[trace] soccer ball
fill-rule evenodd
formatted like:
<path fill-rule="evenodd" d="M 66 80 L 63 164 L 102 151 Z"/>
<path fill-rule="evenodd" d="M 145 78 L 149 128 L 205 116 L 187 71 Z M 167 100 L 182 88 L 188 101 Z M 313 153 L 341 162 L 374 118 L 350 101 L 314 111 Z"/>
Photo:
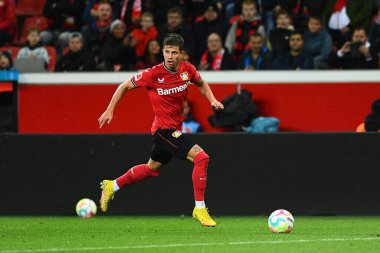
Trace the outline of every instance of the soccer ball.
<path fill-rule="evenodd" d="M 76 212 L 78 215 L 79 216 L 83 218 L 90 218 L 96 215 L 97 209 L 97 207 L 94 201 L 90 199 L 86 198 L 84 198 L 79 201 L 78 202 L 76 206 Z"/>
<path fill-rule="evenodd" d="M 280 209 L 275 211 L 269 216 L 268 221 L 268 225 L 270 230 L 274 233 L 288 233 L 292 231 L 294 224 L 294 219 L 291 213 L 288 211 L 284 209 Z"/>

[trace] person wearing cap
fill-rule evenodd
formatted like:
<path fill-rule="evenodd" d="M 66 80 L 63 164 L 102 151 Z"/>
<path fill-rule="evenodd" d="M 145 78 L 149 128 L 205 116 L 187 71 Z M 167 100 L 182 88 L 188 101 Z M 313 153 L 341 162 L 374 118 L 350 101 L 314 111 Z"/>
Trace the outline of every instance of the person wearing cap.
<path fill-rule="evenodd" d="M 111 31 L 107 36 L 103 45 L 101 53 L 99 58 L 101 62 L 97 65 L 98 70 L 109 71 L 132 70 L 133 66 L 136 61 L 135 48 L 137 41 L 136 39 L 131 38 L 131 36 L 126 35 L 126 26 L 124 22 L 118 19 L 113 21 L 111 25 Z"/>
<path fill-rule="evenodd" d="M 202 55 L 207 49 L 207 42 L 208 36 L 212 33 L 217 33 L 221 37 L 223 44 L 226 37 L 228 30 L 230 26 L 228 20 L 222 17 L 216 4 L 208 4 L 208 5 L 204 12 L 203 16 L 203 20 L 195 24 L 195 30 L 194 28 L 195 36 L 195 59 L 198 63 Z"/>
<path fill-rule="evenodd" d="M 96 64 L 94 56 L 89 52 L 83 49 L 84 45 L 83 37 L 82 37 L 81 33 L 77 32 L 72 32 L 69 38 L 69 51 L 65 54 L 58 58 L 55 68 L 55 72 L 66 72 L 87 71 L 91 71 L 95 70 Z"/>

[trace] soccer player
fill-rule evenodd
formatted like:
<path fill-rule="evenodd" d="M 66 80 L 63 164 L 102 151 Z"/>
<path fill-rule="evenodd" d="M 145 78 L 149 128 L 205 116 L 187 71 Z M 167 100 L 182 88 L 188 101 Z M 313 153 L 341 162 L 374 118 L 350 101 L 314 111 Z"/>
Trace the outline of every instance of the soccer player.
<path fill-rule="evenodd" d="M 101 211 L 106 212 L 108 207 L 109 202 L 117 191 L 124 186 L 138 182 L 151 177 L 158 177 L 161 169 L 173 156 L 184 160 L 188 160 L 194 163 L 194 167 L 192 177 L 195 201 L 195 207 L 193 211 L 193 218 L 198 220 L 204 226 L 215 227 L 216 223 L 210 216 L 204 202 L 204 195 L 206 187 L 207 173 L 207 169 L 209 161 L 209 157 L 204 150 L 181 133 L 184 106 L 187 96 L 187 88 L 190 83 L 195 84 L 210 103 L 212 108 L 216 110 L 221 110 L 225 107 L 215 98 L 211 89 L 207 82 L 203 80 L 193 65 L 186 61 L 181 61 L 181 54 L 183 50 L 184 40 L 180 35 L 173 33 L 167 35 L 163 42 L 163 48 L 164 62 L 147 69 L 136 75 L 130 80 L 121 83 L 115 92 L 106 110 L 98 120 L 100 129 L 105 123 L 110 124 L 113 117 L 113 112 L 116 106 L 126 92 L 139 87 L 146 87 L 152 105 L 155 118 L 151 130 L 153 137 L 153 146 L 148 163 L 134 166 L 121 176 L 114 180 L 103 180 L 101 183 L 102 192 L 100 202 Z"/>

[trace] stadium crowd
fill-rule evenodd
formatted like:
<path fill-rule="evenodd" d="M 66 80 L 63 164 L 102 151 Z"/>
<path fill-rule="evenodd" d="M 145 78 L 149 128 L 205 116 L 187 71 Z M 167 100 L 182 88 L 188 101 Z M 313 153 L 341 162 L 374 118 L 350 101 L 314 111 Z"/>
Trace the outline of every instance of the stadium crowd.
<path fill-rule="evenodd" d="M 161 43 L 166 34 L 174 32 L 184 37 L 185 42 L 184 59 L 189 61 L 202 70 L 244 70 L 353 69 L 379 69 L 380 35 L 380 0 L 374 0 L 240 0 L 169 0 L 165 1 L 143 0 L 39 0 L 34 2 L 41 12 L 31 15 L 23 11 L 23 3 L 27 0 L 0 0 L 0 69 L 12 69 L 15 58 L 42 58 L 46 71 L 126 71 L 143 69 L 162 62 Z"/>

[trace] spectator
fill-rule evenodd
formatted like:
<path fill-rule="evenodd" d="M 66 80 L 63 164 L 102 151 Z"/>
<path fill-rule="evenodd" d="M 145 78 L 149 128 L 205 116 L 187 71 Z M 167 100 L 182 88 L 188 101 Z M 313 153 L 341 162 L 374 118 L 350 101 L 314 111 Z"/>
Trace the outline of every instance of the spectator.
<path fill-rule="evenodd" d="M 324 13 L 324 23 L 327 24 L 334 43 L 337 47 L 341 47 L 346 41 L 350 40 L 351 32 L 352 29 L 359 26 L 363 26 L 366 30 L 369 28 L 371 12 L 373 4 L 373 0 L 360 1 L 358 0 L 331 0 L 327 2 L 326 7 Z"/>
<path fill-rule="evenodd" d="M 344 69 L 375 69 L 377 66 L 377 60 L 378 58 L 377 53 L 373 52 L 367 36 L 366 30 L 362 27 L 359 27 L 354 30 L 351 42 L 347 42 L 336 52 L 335 63 L 338 65 L 333 67 Z"/>
<path fill-rule="evenodd" d="M 100 2 L 98 9 L 99 14 L 96 20 L 92 24 L 88 36 L 86 40 L 89 49 L 99 62 L 99 56 L 104 43 L 107 36 L 110 32 L 110 28 L 112 21 L 112 7 L 110 3 L 106 2 Z"/>
<path fill-rule="evenodd" d="M 204 19 L 201 21 L 195 24 L 194 34 L 196 43 L 195 51 L 195 59 L 198 63 L 201 57 L 201 56 L 207 49 L 207 40 L 208 36 L 212 33 L 218 33 L 224 42 L 229 28 L 229 23 L 227 19 L 220 16 L 219 10 L 216 4 L 209 4 L 203 15 Z"/>
<path fill-rule="evenodd" d="M 50 44 L 53 45 L 58 39 L 58 50 L 61 50 L 67 46 L 69 38 L 71 32 L 79 30 L 82 24 L 81 18 L 85 4 L 83 0 L 47 0 L 44 6 L 43 14 L 48 20 L 49 28 L 46 30 L 41 32 L 41 38 L 44 45 Z"/>
<path fill-rule="evenodd" d="M 125 23 L 127 27 L 127 31 L 131 31 L 133 29 L 138 27 L 140 23 L 142 16 L 142 7 L 141 0 L 119 0 L 120 17 L 119 18 Z M 116 3 L 114 7 L 117 7 Z"/>
<path fill-rule="evenodd" d="M 188 1 L 180 0 L 168 0 L 162 1 L 152 0 L 151 6 L 151 10 L 153 14 L 155 19 L 155 23 L 157 27 L 161 27 L 167 23 L 168 13 L 171 9 L 175 8 L 180 10 L 182 19 L 187 20 L 187 13 L 183 13 L 183 11 L 186 11 L 190 9 Z M 159 40 L 160 43 L 162 43 L 162 40 Z"/>
<path fill-rule="evenodd" d="M 99 9 L 98 11 L 99 3 L 105 0 L 87 0 L 84 9 L 82 16 L 82 19 L 83 25 L 81 28 L 81 32 L 84 38 L 87 38 L 90 30 L 91 25 L 95 22 L 99 15 Z M 112 20 L 119 18 L 121 10 L 121 5 L 120 0 L 111 0 L 109 1 L 112 6 Z"/>
<path fill-rule="evenodd" d="M 84 44 L 82 34 L 75 32 L 70 35 L 69 42 L 69 52 L 59 57 L 55 67 L 55 72 L 82 71 L 91 71 L 95 70 L 96 65 L 95 60 L 92 54 L 88 52 L 83 49 Z"/>
<path fill-rule="evenodd" d="M 182 11 L 179 7 L 174 7 L 168 11 L 167 16 L 167 24 L 163 25 L 158 34 L 157 40 L 158 40 L 161 44 L 168 33 L 176 33 L 180 35 L 184 38 L 185 43 L 184 48 L 189 54 L 191 58 L 193 57 L 194 49 L 194 42 L 192 32 L 190 26 L 184 21 Z"/>
<path fill-rule="evenodd" d="M 148 42 L 147 49 L 144 54 L 143 58 L 138 60 L 138 61 L 135 68 L 137 70 L 145 69 L 146 68 L 150 68 L 158 64 L 163 61 L 161 49 L 160 44 L 157 40 L 150 40 L 152 41 Z"/>
<path fill-rule="evenodd" d="M 380 99 L 376 99 L 372 104 L 372 113 L 366 116 L 365 120 L 364 125 L 366 132 L 379 132 L 380 130 Z"/>
<path fill-rule="evenodd" d="M 330 35 L 322 26 L 322 18 L 315 16 L 310 16 L 308 24 L 308 32 L 304 36 L 305 50 L 310 53 L 313 58 L 313 64 L 315 69 L 325 69 L 329 68 L 328 63 L 328 58 L 332 50 L 332 40 Z"/>
<path fill-rule="evenodd" d="M 378 53 L 377 54 L 377 58 L 379 58 L 380 50 L 380 7 L 378 7 L 378 11 L 377 15 L 374 20 L 374 21 L 371 26 L 369 36 L 369 40 L 370 44 L 373 49 L 374 54 Z M 377 67 L 380 68 L 380 61 L 377 65 Z"/>
<path fill-rule="evenodd" d="M 0 0 L 0 46 L 3 46 L 5 43 L 10 42 L 15 38 L 16 34 L 17 23 L 16 22 L 16 13 L 15 0 Z"/>
<path fill-rule="evenodd" d="M 265 39 L 265 32 L 263 24 L 262 26 L 261 18 L 257 11 L 257 5 L 255 1 L 249 0 L 244 0 L 242 4 L 242 15 L 234 22 L 229 30 L 226 40 L 225 45 L 227 49 L 231 52 L 234 61 L 236 64 L 239 60 L 242 54 L 248 47 L 248 40 L 250 35 L 259 32 Z"/>
<path fill-rule="evenodd" d="M 291 34 L 289 43 L 290 47 L 290 51 L 280 53 L 273 61 L 272 65 L 274 69 L 284 70 L 288 70 L 292 69 L 296 70 L 305 69 L 312 69 L 313 67 L 312 58 L 310 54 L 304 50 L 304 43 L 302 33 L 296 31 Z"/>
<path fill-rule="evenodd" d="M 7 51 L 3 51 L 1 52 L 0 53 L 0 70 L 13 70 L 13 64 L 12 55 Z"/>
<path fill-rule="evenodd" d="M 263 48 L 263 43 L 264 43 L 262 35 L 257 33 L 250 36 L 249 43 L 249 49 L 243 56 L 240 61 L 239 65 L 239 69 L 250 70 L 267 70 L 271 68 L 271 54 L 264 46 Z"/>
<path fill-rule="evenodd" d="M 157 30 L 155 26 L 154 25 L 154 18 L 152 14 L 148 12 L 144 12 L 146 13 L 143 13 L 142 18 L 140 22 L 141 28 L 137 28 L 132 31 L 130 35 L 132 39 L 136 39 L 135 53 L 137 58 L 139 58 L 143 56 L 147 46 L 148 42 L 157 38 Z"/>
<path fill-rule="evenodd" d="M 229 70 L 234 69 L 234 67 L 231 56 L 227 49 L 223 48 L 221 37 L 216 33 L 211 33 L 208 37 L 208 49 L 202 56 L 199 66 L 199 70 L 213 70 L 217 71 L 222 70 Z"/>
<path fill-rule="evenodd" d="M 270 33 L 269 40 L 269 46 L 267 47 L 271 48 L 274 56 L 282 52 L 285 52 L 290 50 L 289 43 L 289 39 L 291 34 L 294 30 L 294 28 L 291 23 L 292 23 L 290 15 L 287 11 L 283 10 L 280 10 L 277 15 L 276 20 L 276 28 L 271 31 Z"/>
<path fill-rule="evenodd" d="M 279 6 L 278 0 L 259 0 L 257 1 L 261 15 L 261 16 L 264 20 L 265 24 L 266 34 L 268 37 L 270 33 L 275 27 L 275 17 L 281 9 L 280 4 Z"/>
<path fill-rule="evenodd" d="M 43 60 L 45 64 L 45 69 L 46 69 L 49 63 L 49 58 L 47 50 L 46 50 L 41 41 L 40 34 L 39 30 L 36 28 L 31 28 L 28 32 L 26 46 L 20 49 L 19 54 L 18 52 L 17 58 L 39 58 Z"/>
<path fill-rule="evenodd" d="M 133 68 L 132 64 L 136 63 L 135 48 L 137 41 L 136 39 L 131 39 L 131 37 L 126 35 L 126 26 L 123 21 L 119 20 L 115 20 L 111 25 L 111 31 L 105 40 L 102 50 L 101 59 L 103 59 L 102 63 L 97 66 L 99 70 L 117 71 L 124 70 L 132 70 Z"/>
<path fill-rule="evenodd" d="M 201 130 L 200 124 L 196 121 L 195 121 L 193 116 L 191 113 L 191 106 L 189 102 L 187 101 L 185 101 L 183 115 L 185 118 L 182 124 L 182 132 L 185 133 L 193 133 L 200 132 Z"/>
<path fill-rule="evenodd" d="M 289 11 L 293 15 L 294 27 L 295 25 L 295 30 L 299 31 L 303 33 L 307 31 L 308 27 L 308 20 L 310 15 L 317 16 L 321 16 L 325 5 L 326 0 L 312 0 L 314 1 L 306 0 L 279 0 L 279 3 L 282 9 Z"/>

